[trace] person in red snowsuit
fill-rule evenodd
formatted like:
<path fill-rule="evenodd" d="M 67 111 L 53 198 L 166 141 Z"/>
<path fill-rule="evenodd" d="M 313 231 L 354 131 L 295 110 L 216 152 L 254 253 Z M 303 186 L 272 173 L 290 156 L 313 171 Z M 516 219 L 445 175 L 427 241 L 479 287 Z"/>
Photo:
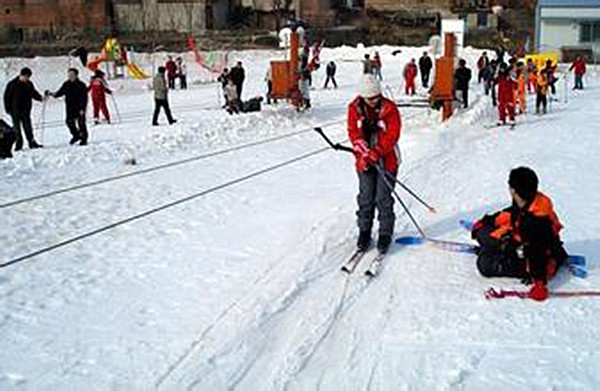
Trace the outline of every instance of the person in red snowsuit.
<path fill-rule="evenodd" d="M 517 83 L 510 76 L 509 70 L 507 69 L 506 64 L 502 63 L 499 74 L 496 80 L 496 84 L 498 85 L 498 100 L 499 124 L 506 124 L 506 115 L 508 114 L 510 120 L 514 125 L 515 117 L 515 111 L 514 96 Z"/>
<path fill-rule="evenodd" d="M 578 56 L 571 66 L 569 70 L 573 70 L 575 77 L 575 85 L 573 89 L 583 89 L 583 76 L 586 71 L 586 66 L 585 61 L 582 56 Z"/>
<path fill-rule="evenodd" d="M 168 87 L 170 89 L 175 89 L 175 80 L 178 74 L 177 71 L 177 66 L 175 62 L 171 56 L 168 56 L 168 61 L 167 61 L 165 66 L 167 75 Z"/>
<path fill-rule="evenodd" d="M 92 92 L 91 93 L 93 108 L 93 113 L 94 121 L 97 125 L 99 122 L 99 112 L 102 111 L 102 113 L 107 122 L 110 123 L 110 117 L 107 106 L 106 101 L 106 94 L 112 94 L 112 92 L 109 88 L 104 78 L 104 72 L 100 70 L 97 70 L 92 78 L 88 87 L 88 92 Z"/>
<path fill-rule="evenodd" d="M 405 93 L 408 95 L 414 95 L 416 92 L 415 81 L 418 71 L 418 69 L 414 58 L 405 66 L 404 70 L 403 75 L 405 79 Z"/>
<path fill-rule="evenodd" d="M 360 88 L 360 95 L 351 102 L 348 107 L 348 133 L 349 139 L 352 143 L 356 161 L 356 168 L 359 181 L 359 186 L 357 220 L 359 231 L 359 236 L 357 246 L 359 250 L 364 251 L 371 245 L 371 232 L 376 208 L 378 212 L 379 232 L 377 247 L 380 253 L 385 253 L 390 245 L 394 227 L 395 217 L 393 208 L 394 200 L 392 196 L 392 192 L 400 161 L 400 154 L 397 145 L 401 130 L 401 117 L 394 102 L 382 96 L 380 82 L 373 74 L 363 75 Z"/>

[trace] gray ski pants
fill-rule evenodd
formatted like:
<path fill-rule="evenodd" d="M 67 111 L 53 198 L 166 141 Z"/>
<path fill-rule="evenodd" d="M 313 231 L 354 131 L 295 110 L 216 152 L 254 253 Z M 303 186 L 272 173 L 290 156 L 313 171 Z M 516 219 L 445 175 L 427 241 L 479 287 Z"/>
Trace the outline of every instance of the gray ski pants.
<path fill-rule="evenodd" d="M 371 232 L 376 208 L 378 212 L 379 230 L 379 235 L 392 235 L 394 228 L 395 219 L 394 210 L 394 201 L 391 190 L 382 179 L 375 168 L 371 167 L 366 171 L 358 171 L 359 187 L 359 193 L 357 197 L 358 208 L 357 215 L 357 221 L 360 232 L 366 231 Z M 387 172 L 388 182 L 393 188 L 395 184 L 396 173 Z"/>

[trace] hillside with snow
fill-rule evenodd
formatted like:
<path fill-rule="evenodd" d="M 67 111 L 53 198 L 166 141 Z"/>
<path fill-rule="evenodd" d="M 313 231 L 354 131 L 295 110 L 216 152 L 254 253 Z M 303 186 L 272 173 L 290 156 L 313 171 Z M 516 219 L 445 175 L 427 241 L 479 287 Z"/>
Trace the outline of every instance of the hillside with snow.
<path fill-rule="evenodd" d="M 339 89 L 323 90 L 324 66 L 313 77 L 312 110 L 299 114 L 285 103 L 263 107 L 262 112 L 231 116 L 221 109 L 220 87 L 188 57 L 189 90 L 169 93 L 176 125 L 150 126 L 154 99 L 147 80 L 108 81 L 116 94 L 108 103 L 116 123 L 90 126 L 89 146 L 70 146 L 61 99 L 35 104 L 32 116 L 36 136 L 44 149 L 16 153 L 14 158 L 0 161 L 0 288 L 0 389 L 329 390 L 596 390 L 600 384 L 600 328 L 596 325 L 599 297 L 552 298 L 542 303 L 526 300 L 486 300 L 483 293 L 487 288 L 525 289 L 516 279 L 485 279 L 478 274 L 473 255 L 447 252 L 427 246 L 392 246 L 379 275 L 369 281 L 364 275 L 366 261 L 350 276 L 339 269 L 354 250 L 357 233 L 355 219 L 357 180 L 352 157 L 330 149 L 312 129 L 319 125 L 336 142 L 346 141 L 346 105 L 356 94 L 364 49 L 344 47 L 322 50 L 321 62 L 337 61 Z M 600 170 L 598 166 L 600 98 L 597 70 L 590 66 L 583 91 L 571 91 L 572 75 L 562 77 L 547 115 L 518 115 L 516 128 L 493 127 L 497 113 L 473 77 L 470 109 L 458 109 L 451 121 L 440 123 L 440 113 L 426 108 L 400 107 L 403 125 L 399 144 L 403 159 L 398 178 L 438 210 L 431 214 L 400 189 L 399 193 L 429 237 L 470 242 L 470 236 L 457 221 L 476 218 L 510 204 L 507 175 L 515 166 L 528 165 L 538 173 L 541 190 L 551 195 L 565 228 L 562 234 L 568 252 L 587 256 L 588 278 L 576 278 L 564 269 L 549 285 L 555 291 L 600 291 L 597 267 L 600 257 Z M 33 69 L 33 81 L 39 91 L 56 90 L 67 76 L 68 58 L 0 59 L 0 90 L 26 65 Z M 241 60 L 246 68 L 245 98 L 266 93 L 264 78 L 269 60 L 284 57 L 281 51 L 231 52 L 230 63 Z M 385 94 L 403 101 L 402 66 L 427 48 L 402 48 L 401 55 L 392 56 L 393 47 L 377 47 L 382 57 Z M 416 235 L 416 230 L 398 204 L 395 236 Z M 467 47 L 464 54 L 472 69 L 480 52 Z M 151 58 L 139 55 L 138 64 L 150 71 Z"/>

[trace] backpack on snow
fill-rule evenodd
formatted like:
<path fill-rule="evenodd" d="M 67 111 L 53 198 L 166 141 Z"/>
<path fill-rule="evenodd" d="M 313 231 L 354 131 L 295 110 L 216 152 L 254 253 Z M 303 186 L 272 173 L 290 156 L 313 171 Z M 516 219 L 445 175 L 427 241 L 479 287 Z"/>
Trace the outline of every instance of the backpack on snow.
<path fill-rule="evenodd" d="M 12 156 L 11 150 L 13 145 L 16 140 L 16 134 L 13 129 L 8 123 L 1 119 L 0 120 L 0 159 L 11 158 Z"/>

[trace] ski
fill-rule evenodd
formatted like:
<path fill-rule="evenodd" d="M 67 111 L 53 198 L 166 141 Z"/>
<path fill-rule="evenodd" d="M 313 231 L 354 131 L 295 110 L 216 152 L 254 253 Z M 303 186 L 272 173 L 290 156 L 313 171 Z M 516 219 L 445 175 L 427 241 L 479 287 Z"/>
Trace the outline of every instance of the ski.
<path fill-rule="evenodd" d="M 366 252 L 366 251 L 358 249 L 351 255 L 351 256 L 346 263 L 342 266 L 341 270 L 349 274 L 352 274 L 356 268 L 358 264 L 364 256 Z"/>
<path fill-rule="evenodd" d="M 471 254 L 478 254 L 479 246 L 472 244 L 461 242 L 436 239 L 416 236 L 406 236 L 395 239 L 396 243 L 403 245 L 415 245 L 428 244 L 434 247 L 447 251 Z M 578 278 L 585 278 L 589 275 L 586 266 L 585 257 L 581 255 L 569 255 L 567 262 L 568 268 L 572 275 Z M 463 226 L 471 226 L 473 225 L 466 221 L 462 221 L 459 223 Z"/>
<path fill-rule="evenodd" d="M 385 256 L 385 253 L 383 253 L 379 252 L 371 261 L 369 268 L 365 271 L 365 275 L 371 278 L 375 277 L 379 272 L 381 268 L 382 262 Z"/>
<path fill-rule="evenodd" d="M 520 290 L 498 290 L 491 288 L 484 292 L 485 298 L 489 300 L 494 299 L 514 298 L 525 299 L 531 299 L 528 291 Z M 551 291 L 548 296 L 551 298 L 559 298 L 582 297 L 600 297 L 600 291 Z"/>

